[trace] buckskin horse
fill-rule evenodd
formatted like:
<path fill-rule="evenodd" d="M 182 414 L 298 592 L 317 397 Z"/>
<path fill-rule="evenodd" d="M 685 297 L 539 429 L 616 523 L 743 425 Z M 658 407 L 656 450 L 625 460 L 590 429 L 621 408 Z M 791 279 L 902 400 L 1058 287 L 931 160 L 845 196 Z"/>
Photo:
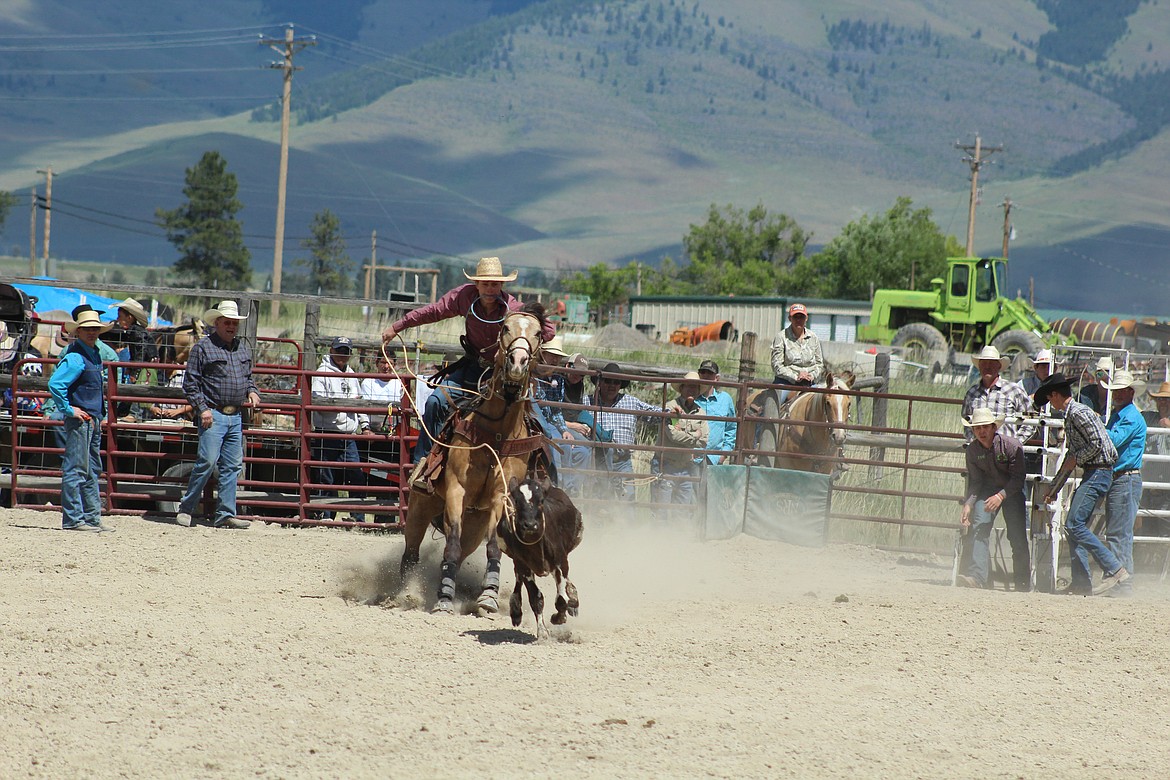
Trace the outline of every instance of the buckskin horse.
<path fill-rule="evenodd" d="M 476 606 L 477 615 L 497 613 L 501 554 L 496 528 L 506 509 L 509 480 L 524 478 L 531 454 L 542 447 L 543 435 L 529 435 L 530 369 L 539 356 L 544 315 L 542 307 L 528 307 L 508 314 L 503 320 L 494 367 L 479 405 L 467 414 L 456 414 L 449 442 L 436 441 L 436 448 L 446 449 L 444 467 L 433 483 L 433 492 L 412 491 L 404 529 L 405 547 L 400 568 L 404 579 L 419 560 L 420 547 L 427 529 L 431 524 L 445 536 L 438 597 L 432 612 L 454 612 L 455 577 L 461 563 L 486 540 L 487 570 Z"/>
<path fill-rule="evenodd" d="M 846 432 L 841 426 L 848 423 L 854 396 L 832 390 L 850 390 L 855 382 L 855 375 L 846 371 L 838 376 L 826 375 L 826 388 L 804 392 L 787 404 L 786 414 L 776 402 L 776 391 L 767 389 L 752 399 L 752 404 L 762 409 L 762 417 L 784 418 L 785 422 L 760 422 L 759 451 L 758 461 L 762 464 L 792 470 L 812 471 L 829 474 L 835 465 L 830 459 L 800 457 L 800 455 L 831 456 L 845 444 Z M 817 425 L 800 425 L 801 422 L 822 423 Z"/>

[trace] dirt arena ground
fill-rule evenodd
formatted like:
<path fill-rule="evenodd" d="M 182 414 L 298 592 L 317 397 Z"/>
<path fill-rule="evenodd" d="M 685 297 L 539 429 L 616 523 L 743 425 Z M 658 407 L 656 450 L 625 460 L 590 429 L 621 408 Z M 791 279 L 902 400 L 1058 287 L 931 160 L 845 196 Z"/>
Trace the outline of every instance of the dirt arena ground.
<path fill-rule="evenodd" d="M 63 534 L 54 512 L 0 511 L 0 715 L 3 725 L 0 777 L 522 777 L 1082 778 L 1170 776 L 1166 734 L 1170 721 L 1170 598 L 1154 576 L 1140 579 L 1134 600 L 977 592 L 946 587 L 950 563 L 847 546 L 814 551 L 746 538 L 704 544 L 631 522 L 586 528 L 586 540 L 572 560 L 582 613 L 545 642 L 533 642 L 531 616 L 515 631 L 506 617 L 443 616 L 369 603 L 400 590 L 395 575 L 402 540 L 396 536 L 258 526 L 238 533 L 116 516 L 116 534 Z M 425 600 L 429 602 L 439 542 L 427 541 Z"/>

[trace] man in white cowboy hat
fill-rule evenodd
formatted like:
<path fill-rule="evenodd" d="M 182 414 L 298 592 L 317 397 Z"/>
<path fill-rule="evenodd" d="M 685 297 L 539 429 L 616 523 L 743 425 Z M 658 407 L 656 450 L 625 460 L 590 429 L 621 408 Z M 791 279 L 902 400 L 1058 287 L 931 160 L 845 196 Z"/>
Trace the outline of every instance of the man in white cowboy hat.
<path fill-rule="evenodd" d="M 499 257 L 484 257 L 479 260 L 475 275 L 464 273 L 469 282 L 450 291 L 434 302 L 411 311 L 383 331 L 382 340 L 387 343 L 403 330 L 456 317 L 466 318 L 463 341 L 467 354 L 448 372 L 442 383 L 447 389 L 431 393 L 422 416 L 423 426 L 414 453 L 415 461 L 421 460 L 432 449 L 431 435 L 436 434 L 449 415 L 451 402 L 462 395 L 457 388 L 474 389 L 494 361 L 500 329 L 507 312 L 522 308 L 521 302 L 502 290 L 505 283 L 515 280 L 517 273 L 505 274 Z M 555 326 L 549 319 L 542 333 L 542 340 L 548 342 L 555 334 Z"/>
<path fill-rule="evenodd" d="M 101 355 L 96 346 L 99 335 L 109 330 L 113 325 L 102 322 L 96 311 L 81 311 L 75 320 L 64 324 L 66 331 L 75 337 L 63 353 L 49 382 L 49 390 L 57 410 L 62 414 L 65 437 L 61 484 L 62 526 L 64 530 L 97 532 L 114 530 L 102 524 L 99 482 L 102 466 L 100 452 L 102 440 L 101 421 L 107 415 L 103 389 Z"/>
<path fill-rule="evenodd" d="M 1113 479 L 1105 498 L 1107 544 L 1130 574 L 1134 574 L 1133 547 L 1134 526 L 1143 490 L 1142 468 L 1147 436 L 1147 425 L 1141 413 L 1133 402 L 1136 382 L 1134 375 L 1129 370 L 1116 370 L 1111 380 L 1102 381 L 1102 386 L 1112 394 L 1113 409 L 1106 427 L 1110 438 L 1119 455 L 1113 466 Z M 1124 596 L 1132 595 L 1132 579 L 1120 583 L 1109 595 Z"/>
<path fill-rule="evenodd" d="M 1013 559 L 1013 577 L 1016 591 L 1031 591 L 1031 573 L 1026 511 L 1024 454 L 1021 442 L 999 431 L 1004 421 L 987 407 L 980 407 L 974 411 L 969 420 L 962 420 L 963 426 L 973 433 L 973 440 L 966 449 L 967 495 L 961 511 L 961 523 L 964 529 L 963 572 L 958 575 L 956 584 L 967 587 L 990 587 L 990 560 L 989 539 L 996 515 L 1002 508 Z"/>
<path fill-rule="evenodd" d="M 223 301 L 216 307 L 204 312 L 202 319 L 212 330 L 209 336 L 198 341 L 191 349 L 183 384 L 183 391 L 194 412 L 199 434 L 198 453 L 185 496 L 181 499 L 176 519 L 178 525 L 189 526 L 214 468 L 217 474 L 217 504 L 212 524 L 218 528 L 244 529 L 250 524 L 236 516 L 236 497 L 238 477 L 243 465 L 244 438 L 241 411 L 244 406 L 257 407 L 260 401 L 258 389 L 252 375 L 252 357 L 248 344 L 237 336 L 239 325 L 248 315 L 241 314 L 235 301 Z"/>
<path fill-rule="evenodd" d="M 970 387 L 965 395 L 961 415 L 968 420 L 977 408 L 989 408 L 997 418 L 1004 418 L 1003 433 L 1020 441 L 1027 441 L 1032 435 L 1036 425 L 1022 425 L 1022 419 L 1033 414 L 1030 398 L 1019 384 L 1008 381 L 1001 376 L 1003 361 L 997 347 L 987 345 L 976 356 L 974 361 L 980 373 L 980 379 Z M 965 432 L 969 443 L 975 438 L 969 427 Z"/>
<path fill-rule="evenodd" d="M 1046 348 L 1038 351 L 1032 360 L 1032 372 L 1019 382 L 1027 394 L 1031 396 L 1039 386 L 1055 369 L 1055 359 L 1053 351 Z"/>
<path fill-rule="evenodd" d="M 673 383 L 677 396 L 666 403 L 665 411 L 671 414 L 658 445 L 669 449 L 658 450 L 652 458 L 650 470 L 660 478 L 651 484 L 652 501 L 657 504 L 671 503 L 687 505 L 696 504 L 696 487 L 701 475 L 701 463 L 706 457 L 693 451 L 707 448 L 708 421 L 694 417 L 705 413 L 696 401 L 702 390 L 702 379 L 697 371 L 689 371 L 678 382 Z"/>
<path fill-rule="evenodd" d="M 117 351 L 121 362 L 158 362 L 158 349 L 146 326 L 149 321 L 149 316 L 143 306 L 131 297 L 108 307 L 117 311 L 114 328 L 102 339 L 110 343 Z M 121 381 L 132 384 L 147 384 L 152 382 L 151 370 L 140 367 L 127 367 L 121 369 Z M 132 405 L 127 401 L 120 401 L 117 405 L 116 413 L 119 419 L 132 413 Z"/>
<path fill-rule="evenodd" d="M 592 455 L 592 449 L 578 442 L 586 441 L 588 437 L 571 429 L 561 408 L 550 406 L 547 402 L 564 403 L 568 377 L 556 370 L 570 356 L 564 351 L 563 338 L 558 335 L 545 344 L 541 351 L 541 363 L 534 372 L 536 378 L 534 396 L 538 413 L 536 417 L 545 435 L 554 444 L 549 449 L 553 466 L 557 473 L 559 486 L 572 496 L 579 496 L 582 478 L 581 471 L 588 468 Z"/>

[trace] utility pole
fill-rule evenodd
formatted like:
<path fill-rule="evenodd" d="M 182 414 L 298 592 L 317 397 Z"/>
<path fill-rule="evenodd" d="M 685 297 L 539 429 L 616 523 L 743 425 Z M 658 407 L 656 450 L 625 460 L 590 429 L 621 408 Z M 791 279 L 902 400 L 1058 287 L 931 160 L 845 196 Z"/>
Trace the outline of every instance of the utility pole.
<path fill-rule="evenodd" d="M 43 253 L 44 265 L 44 275 L 49 276 L 50 239 L 52 183 L 53 173 L 51 166 L 43 170 L 36 171 L 46 176 L 46 192 L 43 209 L 45 213 L 44 220 Z"/>
<path fill-rule="evenodd" d="M 314 38 L 298 40 L 294 38 L 293 26 L 286 27 L 284 40 L 261 38 L 260 44 L 268 46 L 282 55 L 282 60 L 269 64 L 270 68 L 282 70 L 283 76 L 280 152 L 272 285 L 272 293 L 279 294 L 281 290 L 281 284 L 288 157 L 288 145 L 290 118 L 290 105 L 292 73 L 303 68 L 293 66 L 293 57 L 305 47 L 317 45 Z M 274 321 L 280 316 L 280 298 L 273 298 L 271 304 L 271 315 Z"/>
<path fill-rule="evenodd" d="M 370 263 L 365 266 L 365 273 L 364 296 L 367 300 L 371 299 L 373 293 L 376 288 L 376 273 L 377 267 L 376 250 L 377 246 L 376 237 L 377 237 L 376 230 L 372 230 Z"/>
<path fill-rule="evenodd" d="M 978 195 L 978 174 L 980 169 L 986 161 L 986 156 L 996 152 L 1003 151 L 1004 146 L 990 147 L 983 147 L 980 138 L 977 134 L 974 146 L 964 145 L 956 141 L 955 148 L 961 149 L 968 154 L 962 159 L 969 164 L 971 172 L 971 181 L 966 248 L 966 253 L 968 257 L 974 256 L 974 243 L 975 211 Z"/>
<path fill-rule="evenodd" d="M 37 276 L 36 259 L 36 227 L 37 197 L 36 188 L 31 189 L 30 227 L 29 234 L 30 243 L 29 248 L 29 274 L 31 278 Z"/>
<path fill-rule="evenodd" d="M 1010 197 L 1006 197 L 1001 205 L 1004 210 L 1004 218 L 1002 244 L 1002 257 L 1007 260 L 1009 252 L 1009 242 L 1011 235 L 1011 227 L 1010 214 L 1012 207 L 1012 203 Z"/>

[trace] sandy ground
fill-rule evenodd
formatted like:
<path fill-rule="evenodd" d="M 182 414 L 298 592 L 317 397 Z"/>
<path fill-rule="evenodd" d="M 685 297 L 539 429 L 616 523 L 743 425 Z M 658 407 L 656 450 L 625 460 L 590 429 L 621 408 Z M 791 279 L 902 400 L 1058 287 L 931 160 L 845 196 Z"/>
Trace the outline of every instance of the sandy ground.
<path fill-rule="evenodd" d="M 810 550 L 746 538 L 703 544 L 632 521 L 588 528 L 572 564 L 582 613 L 544 642 L 534 642 L 531 616 L 515 631 L 506 617 L 441 616 L 372 603 L 401 590 L 395 576 L 402 541 L 398 536 L 260 526 L 234 532 L 123 517 L 110 519 L 116 534 L 61 533 L 53 512 L 0 512 L 0 700 L 2 777 L 615 777 L 1085 778 L 1170 776 L 1165 733 L 1170 723 L 1170 598 L 1154 577 L 1139 579 L 1137 597 L 1127 600 L 966 591 L 945 586 L 950 561 L 908 558 L 853 546 Z M 439 542 L 428 540 L 424 594 L 429 603 Z"/>

